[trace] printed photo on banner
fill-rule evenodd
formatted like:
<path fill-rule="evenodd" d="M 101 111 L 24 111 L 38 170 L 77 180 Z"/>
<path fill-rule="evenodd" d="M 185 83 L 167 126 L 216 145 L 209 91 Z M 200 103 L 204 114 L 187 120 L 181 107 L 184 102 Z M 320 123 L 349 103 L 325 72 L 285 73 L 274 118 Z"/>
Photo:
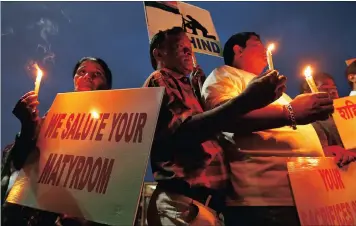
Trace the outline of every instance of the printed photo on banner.
<path fill-rule="evenodd" d="M 346 97 L 337 99 L 334 100 L 334 104 L 335 110 L 333 114 L 333 118 L 337 127 L 339 133 L 344 146 L 346 150 L 356 149 L 356 96 L 350 96 Z"/>
<path fill-rule="evenodd" d="M 165 30 L 177 26 L 182 27 L 191 40 L 192 45 L 194 52 L 222 57 L 222 50 L 220 42 L 209 11 L 186 3 L 168 1 L 170 2 L 146 2 L 145 0 L 144 5 L 149 38 L 150 39 L 158 32 L 161 30 Z"/>
<path fill-rule="evenodd" d="M 81 218 L 91 221 L 111 225 L 133 225 L 139 201 L 141 189 L 146 172 L 149 156 L 164 90 L 163 88 L 135 89 L 66 93 L 57 95 L 41 127 L 37 144 L 37 151 L 30 156 L 20 173 L 6 201 L 34 208 Z"/>
<path fill-rule="evenodd" d="M 288 171 L 295 203 L 298 213 L 300 221 L 302 226 L 317 226 L 332 225 L 337 226 L 352 225 L 356 225 L 356 185 L 355 181 L 356 175 L 356 163 L 352 163 L 346 167 L 339 169 L 333 158 L 321 158 L 299 157 L 288 162 Z"/>

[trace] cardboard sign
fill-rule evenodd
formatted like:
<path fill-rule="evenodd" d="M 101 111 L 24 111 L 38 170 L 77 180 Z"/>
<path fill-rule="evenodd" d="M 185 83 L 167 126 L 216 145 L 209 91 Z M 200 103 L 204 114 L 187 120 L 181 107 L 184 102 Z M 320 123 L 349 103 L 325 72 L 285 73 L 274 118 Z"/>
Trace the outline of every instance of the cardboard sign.
<path fill-rule="evenodd" d="M 157 33 L 161 30 L 165 30 L 177 26 L 182 27 L 191 40 L 192 46 L 194 52 L 217 56 L 221 57 L 223 49 L 221 47 L 220 41 L 216 31 L 209 11 L 186 3 L 175 1 L 160 2 L 158 1 L 152 1 L 148 2 L 144 2 L 145 14 L 149 37 L 150 40 Z"/>
<path fill-rule="evenodd" d="M 302 226 L 321 226 L 330 225 L 334 226 L 356 225 L 356 162 L 342 169 L 338 168 L 333 158 L 316 158 L 300 157 L 288 163 L 289 176 L 294 198 Z"/>
<path fill-rule="evenodd" d="M 333 117 L 338 130 L 345 149 L 356 149 L 356 96 L 349 96 L 344 98 L 336 99 L 334 100 L 334 104 L 335 110 L 333 114 Z"/>
<path fill-rule="evenodd" d="M 163 88 L 142 88 L 136 89 L 84 92 L 58 94 L 55 99 L 42 125 L 37 144 L 38 150 L 31 155 L 27 161 L 26 165 L 20 173 L 6 201 L 26 206 L 48 211 L 67 214 L 71 216 L 84 218 L 91 221 L 112 225 L 133 225 L 149 156 L 164 90 Z"/>

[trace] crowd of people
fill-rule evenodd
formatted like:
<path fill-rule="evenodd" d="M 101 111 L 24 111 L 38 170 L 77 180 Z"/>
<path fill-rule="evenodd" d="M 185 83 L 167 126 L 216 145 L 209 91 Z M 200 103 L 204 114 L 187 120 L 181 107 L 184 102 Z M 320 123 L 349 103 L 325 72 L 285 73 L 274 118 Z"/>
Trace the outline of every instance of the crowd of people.
<path fill-rule="evenodd" d="M 245 32 L 233 34 L 224 45 L 223 54 L 225 64 L 214 69 L 209 76 L 205 76 L 204 71 L 193 63 L 191 41 L 181 27 L 175 27 L 156 33 L 150 43 L 150 59 L 154 71 L 144 83 L 143 87 L 164 87 L 165 91 L 158 120 L 150 157 L 153 174 L 158 184 L 151 198 L 147 213 L 148 226 L 189 225 L 233 226 L 240 225 L 300 225 L 288 178 L 287 161 L 294 157 L 315 157 L 334 156 L 339 168 L 356 161 L 356 152 L 344 148 L 333 119 L 330 115 L 334 112 L 333 100 L 339 96 L 333 77 L 326 73 L 320 73 L 314 76 L 319 92 L 313 94 L 306 83 L 301 84 L 301 93 L 292 99 L 285 93 L 287 78 L 276 70 L 265 70 L 267 65 L 266 50 L 259 35 L 253 32 Z M 21 121 L 21 132 L 15 137 L 15 142 L 4 150 L 2 160 L 2 225 L 96 225 L 96 223 L 65 215 L 41 211 L 5 202 L 8 193 L 12 185 L 12 178 L 24 165 L 29 154 L 36 150 L 36 138 L 44 118 L 39 117 L 37 95 L 32 90 L 19 99 L 12 113 Z M 112 88 L 112 74 L 107 64 L 99 58 L 85 57 L 75 65 L 73 73 L 74 90 L 79 92 L 84 91 L 107 90 Z M 356 95 L 356 60 L 346 68 L 346 76 L 352 90 L 351 95 Z"/>

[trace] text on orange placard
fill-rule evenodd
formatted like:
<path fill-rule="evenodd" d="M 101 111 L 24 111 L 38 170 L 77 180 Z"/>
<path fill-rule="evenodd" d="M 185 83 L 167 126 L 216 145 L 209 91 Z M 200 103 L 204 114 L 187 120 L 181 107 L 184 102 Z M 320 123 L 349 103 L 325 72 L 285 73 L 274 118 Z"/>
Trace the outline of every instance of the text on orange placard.
<path fill-rule="evenodd" d="M 342 118 L 346 120 L 356 117 L 356 104 L 355 104 L 349 100 L 346 100 L 345 102 L 345 106 L 336 108 L 336 109 Z"/>
<path fill-rule="evenodd" d="M 141 143 L 143 138 L 143 130 L 146 124 L 147 118 L 147 113 L 101 113 L 99 118 L 93 117 L 91 113 L 54 113 L 51 117 L 50 121 L 45 131 L 44 137 L 50 139 L 55 139 L 59 138 L 63 140 L 65 139 L 76 140 L 90 140 L 101 141 L 105 135 L 108 141 L 118 142 L 122 141 L 126 142 Z M 110 129 L 107 128 L 110 117 L 112 117 L 112 123 L 109 123 Z M 106 133 L 103 132 L 107 129 Z"/>
<path fill-rule="evenodd" d="M 338 225 L 342 226 L 347 225 L 354 225 L 354 221 L 356 217 L 356 200 L 352 201 L 339 203 L 338 204 L 326 206 L 308 210 L 310 211 L 300 211 L 300 216 L 302 225 L 306 225 L 311 226 L 318 225 L 333 226 Z"/>
<path fill-rule="evenodd" d="M 89 192 L 95 192 L 101 194 L 105 194 L 108 185 L 115 160 L 113 159 L 88 157 L 84 156 L 79 156 L 51 153 L 47 160 L 44 168 L 38 181 L 38 183 L 51 185 L 54 186 L 58 186 L 67 187 L 73 189 L 81 190 L 85 189 Z M 67 168 L 66 175 L 62 175 Z"/>
<path fill-rule="evenodd" d="M 343 183 L 340 172 L 338 169 L 334 168 L 332 169 L 322 169 L 318 170 L 319 173 L 324 183 L 326 190 L 328 191 L 345 189 L 344 183 Z"/>

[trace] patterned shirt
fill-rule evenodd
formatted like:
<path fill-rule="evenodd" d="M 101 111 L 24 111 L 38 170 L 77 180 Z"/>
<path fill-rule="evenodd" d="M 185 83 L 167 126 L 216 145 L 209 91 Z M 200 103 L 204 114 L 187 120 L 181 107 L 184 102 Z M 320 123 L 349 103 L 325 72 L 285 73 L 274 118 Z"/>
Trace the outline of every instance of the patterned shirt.
<path fill-rule="evenodd" d="M 192 186 L 204 186 L 208 188 L 216 189 L 225 188 L 228 177 L 226 167 L 222 150 L 215 137 L 202 143 L 191 141 L 185 141 L 183 145 L 178 145 L 184 142 L 174 140 L 175 131 L 185 122 L 195 115 L 203 112 L 203 109 L 193 91 L 188 77 L 165 68 L 153 72 L 145 82 L 144 87 L 165 87 L 165 92 L 156 129 L 155 137 L 151 153 L 151 162 L 154 177 L 157 181 L 175 179 L 181 179 L 187 182 Z"/>

